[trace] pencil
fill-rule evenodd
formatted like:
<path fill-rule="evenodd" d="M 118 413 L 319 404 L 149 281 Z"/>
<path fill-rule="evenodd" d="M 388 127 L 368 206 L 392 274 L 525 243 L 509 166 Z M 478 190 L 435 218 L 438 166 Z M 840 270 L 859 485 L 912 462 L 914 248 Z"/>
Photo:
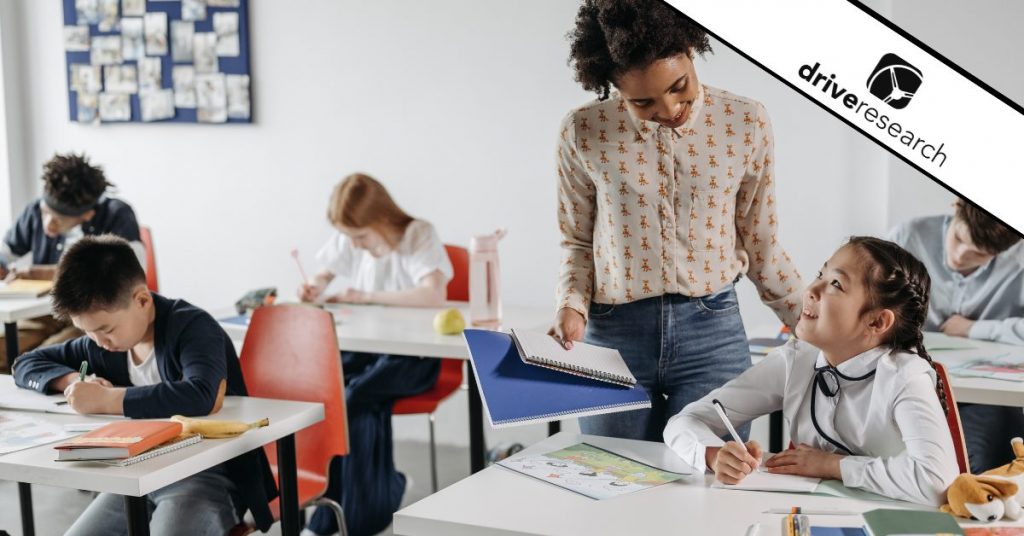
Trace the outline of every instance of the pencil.
<path fill-rule="evenodd" d="M 88 366 L 88 362 L 87 361 L 83 361 L 80 367 L 80 381 L 84 381 L 86 376 Z"/>

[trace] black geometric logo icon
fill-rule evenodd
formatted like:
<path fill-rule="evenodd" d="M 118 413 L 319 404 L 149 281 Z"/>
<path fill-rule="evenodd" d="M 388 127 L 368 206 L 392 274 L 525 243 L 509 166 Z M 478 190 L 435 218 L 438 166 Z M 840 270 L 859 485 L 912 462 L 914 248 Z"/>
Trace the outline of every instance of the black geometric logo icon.
<path fill-rule="evenodd" d="M 867 81 L 867 87 L 872 94 L 896 109 L 902 109 L 906 107 L 917 91 L 922 83 L 922 72 L 895 54 L 889 53 L 883 55 Z"/>

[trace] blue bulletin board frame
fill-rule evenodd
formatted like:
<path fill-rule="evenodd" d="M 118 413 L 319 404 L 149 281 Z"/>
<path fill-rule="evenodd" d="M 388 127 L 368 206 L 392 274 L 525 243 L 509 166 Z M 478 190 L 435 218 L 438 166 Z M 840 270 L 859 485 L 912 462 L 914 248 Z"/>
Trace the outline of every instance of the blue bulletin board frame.
<path fill-rule="evenodd" d="M 195 32 L 213 32 L 213 14 L 217 12 L 238 12 L 239 55 L 235 57 L 226 57 L 218 56 L 218 72 L 226 74 L 249 75 L 249 101 L 250 105 L 248 118 L 227 118 L 227 123 L 252 123 L 254 115 L 253 110 L 253 79 L 250 73 L 249 38 L 248 31 L 248 0 L 239 0 L 239 7 L 206 7 L 207 12 L 205 20 L 194 21 Z M 173 65 L 188 65 L 192 63 L 173 63 L 171 47 L 170 28 L 172 21 L 181 20 L 181 1 L 155 0 L 146 0 L 146 12 L 166 12 L 168 21 L 168 54 L 159 56 L 146 56 L 162 58 L 161 88 L 168 89 L 173 88 L 172 71 Z M 65 72 L 67 81 L 69 117 L 72 122 L 78 122 L 77 92 L 71 86 L 71 64 L 90 63 L 90 51 L 69 51 L 65 50 L 66 63 Z M 150 121 L 145 123 L 197 123 L 197 108 L 175 108 L 175 114 L 172 118 Z M 139 96 L 137 92 L 130 95 L 131 113 L 131 121 L 101 122 L 99 124 L 142 123 Z M 75 0 L 62 0 L 64 14 L 63 21 L 65 26 L 77 26 L 77 16 Z M 101 32 L 96 24 L 89 24 L 90 39 L 95 36 L 120 35 L 119 27 L 113 31 Z M 135 65 L 137 70 L 137 60 L 125 60 L 122 65 Z M 225 124 L 204 122 L 203 124 Z"/>

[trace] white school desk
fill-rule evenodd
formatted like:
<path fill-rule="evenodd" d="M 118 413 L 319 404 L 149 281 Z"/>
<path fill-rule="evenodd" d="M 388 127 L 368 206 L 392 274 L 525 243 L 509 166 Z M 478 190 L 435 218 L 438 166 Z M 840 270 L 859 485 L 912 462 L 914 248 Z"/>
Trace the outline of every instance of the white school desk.
<path fill-rule="evenodd" d="M 149 534 L 145 496 L 149 493 L 272 442 L 277 442 L 281 501 L 281 519 L 282 535 L 297 535 L 299 531 L 299 510 L 297 496 L 294 434 L 322 420 L 324 416 L 323 404 L 230 396 L 225 398 L 223 409 L 211 418 L 249 422 L 268 417 L 269 426 L 250 431 L 234 439 L 205 439 L 199 443 L 125 467 L 114 467 L 84 462 L 56 462 L 52 443 L 0 456 L 0 479 L 28 484 L 39 484 L 125 495 L 129 534 Z M 30 412 L 23 412 L 27 416 L 59 424 L 111 420 L 98 417 Z M 31 506 L 22 501 L 23 533 L 32 534 Z M 3 374 L 0 378 L 0 398 L 6 390 L 17 389 L 11 376 Z"/>
<path fill-rule="evenodd" d="M 469 353 L 462 335 L 440 335 L 433 331 L 433 319 L 437 312 L 450 307 L 458 308 L 466 320 L 470 319 L 466 302 L 453 302 L 440 307 L 397 307 L 393 306 L 333 304 L 324 307 L 335 316 L 338 345 L 342 351 L 360 352 L 468 360 Z M 483 410 L 472 367 L 466 366 L 468 390 L 471 471 L 476 472 L 484 468 L 486 450 L 483 426 Z M 547 329 L 554 320 L 553 310 L 549 308 L 510 306 L 505 305 L 502 312 L 503 330 L 511 327 L 527 329 Z M 234 341 L 243 342 L 247 326 L 229 323 L 220 323 Z M 225 312 L 216 318 L 232 317 L 234 312 Z M 557 431 L 557 422 L 549 425 L 549 430 Z"/>
<path fill-rule="evenodd" d="M 393 530 L 396 535 L 410 536 L 555 535 L 693 534 L 708 535 L 743 535 L 750 524 L 761 522 L 760 536 L 779 535 L 781 515 L 763 513 L 770 508 L 800 507 L 860 512 L 880 508 L 923 509 L 927 507 L 894 501 L 869 501 L 818 495 L 753 492 L 710 488 L 713 477 L 696 471 L 681 481 L 611 499 L 595 500 L 498 466 L 492 466 L 397 512 L 394 517 Z M 546 453 L 584 441 L 612 451 L 627 445 L 645 443 L 656 452 L 669 451 L 664 444 L 573 434 L 564 432 L 548 438 L 515 455 Z M 809 516 L 816 526 L 863 526 L 862 517 L 857 516 Z"/>
<path fill-rule="evenodd" d="M 12 299 L 0 298 L 0 322 L 4 322 L 6 350 L 9 364 L 19 353 L 17 330 L 17 321 L 45 315 L 51 313 L 51 302 L 48 296 L 38 298 Z"/>

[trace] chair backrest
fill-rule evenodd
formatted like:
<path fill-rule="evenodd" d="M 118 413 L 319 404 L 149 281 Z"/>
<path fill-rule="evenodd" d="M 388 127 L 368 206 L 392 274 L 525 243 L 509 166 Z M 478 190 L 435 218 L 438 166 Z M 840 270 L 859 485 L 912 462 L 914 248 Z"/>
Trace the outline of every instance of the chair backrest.
<path fill-rule="evenodd" d="M 335 456 L 347 455 L 349 451 L 343 377 L 333 318 L 329 312 L 311 306 L 291 304 L 259 307 L 253 313 L 243 345 L 240 360 L 244 379 L 250 396 L 266 398 L 323 403 L 325 408 L 324 421 L 296 433 L 296 458 L 298 471 L 326 477 L 330 460 Z M 272 465 L 276 465 L 276 449 L 273 443 L 264 447 Z"/>
<path fill-rule="evenodd" d="M 140 226 L 140 239 L 145 249 L 146 265 L 144 266 L 147 279 L 147 287 L 154 292 L 159 292 L 156 262 L 151 229 L 147 226 Z"/>
<path fill-rule="evenodd" d="M 449 282 L 447 288 L 447 299 L 451 301 L 469 301 L 469 258 L 468 249 L 453 245 L 444 245 L 453 267 L 453 277 Z"/>
<path fill-rule="evenodd" d="M 941 382 L 936 386 L 937 394 L 942 398 L 943 392 L 938 391 L 944 390 L 945 398 L 947 407 L 946 418 L 952 438 L 955 453 L 960 473 L 970 473 L 969 459 L 967 453 L 966 444 L 958 409 L 950 385 L 949 377 L 945 368 L 941 363 L 933 362 L 934 369 Z"/>

